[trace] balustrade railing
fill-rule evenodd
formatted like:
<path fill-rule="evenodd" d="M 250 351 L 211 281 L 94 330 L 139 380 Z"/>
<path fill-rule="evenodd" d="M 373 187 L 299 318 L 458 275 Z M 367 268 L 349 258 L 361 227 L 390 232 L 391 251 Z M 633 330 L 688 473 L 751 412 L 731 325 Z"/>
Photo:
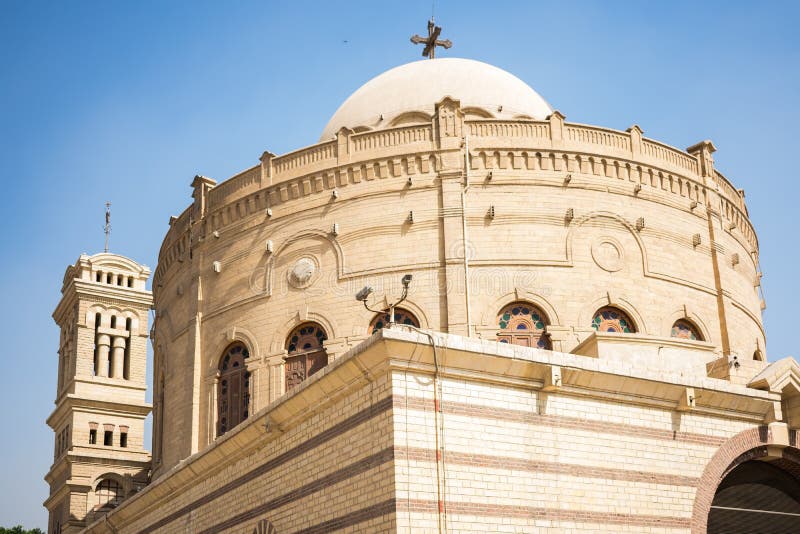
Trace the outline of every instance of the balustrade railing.
<path fill-rule="evenodd" d="M 544 121 L 479 119 L 465 121 L 464 127 L 471 137 L 471 150 L 484 150 L 512 148 L 545 152 L 555 150 L 592 156 L 609 156 L 622 162 L 628 160 L 627 166 L 640 162 L 673 174 L 680 184 L 679 191 L 703 189 L 698 159 L 690 154 L 656 141 L 639 137 L 638 130 L 625 132 L 587 125 L 559 122 L 560 115 Z M 345 161 L 340 159 L 340 140 L 329 141 L 273 158 L 271 162 L 271 184 L 276 186 L 341 167 L 374 163 L 378 160 L 434 150 L 434 130 L 431 124 L 417 124 L 382 130 L 351 134 L 347 142 L 350 153 Z M 207 205 L 210 212 L 267 186 L 262 181 L 262 170 L 259 164 L 209 189 Z M 725 200 L 745 214 L 745 223 L 735 219 L 747 239 L 756 239 L 746 215 L 743 197 L 721 173 L 715 172 L 712 178 Z M 173 240 L 186 231 L 189 217 L 187 209 L 173 224 L 169 232 Z"/>

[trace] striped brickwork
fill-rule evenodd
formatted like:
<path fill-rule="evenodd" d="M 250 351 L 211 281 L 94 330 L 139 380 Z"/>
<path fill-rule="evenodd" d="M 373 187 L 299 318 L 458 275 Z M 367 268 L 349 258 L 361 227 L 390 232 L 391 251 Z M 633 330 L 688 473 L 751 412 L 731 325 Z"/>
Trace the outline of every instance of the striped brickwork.
<path fill-rule="evenodd" d="M 486 532 L 489 524 L 492 532 L 563 532 L 568 530 L 602 532 L 690 532 L 695 497 L 704 467 L 728 438 L 742 431 L 753 432 L 751 425 L 702 415 L 685 414 L 552 393 L 535 392 L 522 388 L 443 378 L 438 403 L 441 410 L 437 424 L 432 381 L 412 373 L 396 372 L 393 378 L 394 390 L 395 457 L 398 531 L 436 530 L 443 521 L 448 532 Z M 440 481 L 444 477 L 444 490 L 437 493 L 437 457 Z M 436 455 L 436 429 L 438 423 L 441 452 Z"/>
<path fill-rule="evenodd" d="M 456 335 L 438 339 L 438 374 L 430 363 L 433 352 L 414 331 L 384 330 L 172 470 L 89 529 L 92 533 L 250 532 L 301 533 L 346 532 L 700 532 L 719 480 L 738 458 L 766 457 L 774 429 L 745 412 L 715 413 L 705 407 L 679 410 L 644 394 L 621 403 L 600 386 L 616 383 L 610 368 L 591 358 L 527 349 L 510 356 Z M 594 367 L 594 390 L 572 387 L 577 367 L 556 387 L 537 377 L 544 362 Z M 721 389 L 712 393 L 739 406 L 766 406 L 767 394 L 715 382 Z M 642 390 L 652 394 L 665 383 L 652 381 Z M 786 446 L 783 460 L 793 462 L 795 448 Z M 713 391 L 697 390 L 705 403 Z M 796 434 L 791 431 L 787 440 L 796 445 Z M 634 372 L 627 379 L 645 380 Z M 469 352 L 480 345 L 486 352 Z"/>

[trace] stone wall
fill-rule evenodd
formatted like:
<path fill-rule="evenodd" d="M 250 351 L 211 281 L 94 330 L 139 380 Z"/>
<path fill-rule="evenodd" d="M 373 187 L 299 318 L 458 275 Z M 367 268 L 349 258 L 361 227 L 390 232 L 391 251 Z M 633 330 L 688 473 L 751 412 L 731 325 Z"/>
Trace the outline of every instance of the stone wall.
<path fill-rule="evenodd" d="M 388 375 L 376 376 L 374 381 L 359 379 L 341 368 L 328 376 L 324 376 L 277 403 L 219 439 L 210 447 L 166 473 L 108 517 L 108 522 L 98 521 L 86 532 L 108 532 L 111 527 L 118 533 L 187 532 L 209 533 L 253 531 L 261 521 L 267 521 L 281 532 L 323 532 L 357 525 L 362 532 L 394 532 L 394 481 L 390 384 Z M 348 376 L 357 380 L 339 391 Z"/>
<path fill-rule="evenodd" d="M 262 408 L 284 393 L 283 369 L 287 334 L 302 322 L 314 321 L 326 329 L 328 354 L 332 361 L 366 337 L 372 316 L 352 296 L 367 283 L 376 289 L 372 306 L 383 307 L 400 293 L 399 279 L 407 272 L 415 275 L 405 307 L 415 314 L 424 328 L 494 340 L 497 312 L 506 304 L 521 299 L 544 310 L 553 349 L 570 352 L 592 334 L 591 317 L 600 306 L 613 305 L 629 313 L 640 333 L 667 338 L 676 319 L 691 319 L 714 350 L 701 364 L 718 357 L 765 358 L 765 337 L 762 329 L 757 240 L 745 212 L 743 195 L 713 168 L 713 146 L 706 141 L 684 152 L 644 138 L 637 126 L 624 132 L 567 123 L 557 111 L 546 121 L 469 120 L 455 128 L 469 133 L 469 156 L 465 158 L 464 138 L 451 136 L 436 125 L 416 125 L 366 133 L 340 132 L 338 139 L 278 157 L 265 152 L 262 163 L 218 185 L 202 176 L 195 180 L 195 203 L 170 224 L 154 279 L 156 376 L 164 375 L 164 427 L 153 450 L 164 450 L 155 472 L 159 474 L 214 442 L 216 419 L 215 380 L 219 359 L 229 344 L 241 340 L 250 350 L 248 368 L 253 375 L 252 412 Z M 299 260 L 312 262 L 315 273 L 300 285 L 290 275 Z M 463 195 L 467 166 L 470 187 Z"/>
<path fill-rule="evenodd" d="M 448 532 L 564 532 L 571 529 L 583 532 L 687 532 L 690 527 L 696 489 L 705 465 L 726 439 L 753 425 L 725 419 L 629 405 L 464 380 L 443 379 L 440 401 L 444 424 L 440 436 L 444 492 L 438 496 L 433 386 L 428 376 L 395 372 L 393 379 L 398 531 L 435 531 L 440 520 L 437 504 L 440 500 Z"/>
<path fill-rule="evenodd" d="M 715 473 L 745 451 L 772 441 L 772 431 L 787 433 L 785 424 L 767 425 L 770 409 L 781 396 L 721 380 L 628 365 L 604 349 L 599 356 L 567 354 L 410 329 L 384 329 L 199 452 L 157 478 L 145 489 L 86 530 L 93 533 L 206 532 L 287 532 L 436 532 L 445 525 L 448 532 L 590 531 L 601 532 L 688 532 L 705 520 L 709 488 L 716 487 Z M 706 350 L 699 344 L 683 351 Z"/>

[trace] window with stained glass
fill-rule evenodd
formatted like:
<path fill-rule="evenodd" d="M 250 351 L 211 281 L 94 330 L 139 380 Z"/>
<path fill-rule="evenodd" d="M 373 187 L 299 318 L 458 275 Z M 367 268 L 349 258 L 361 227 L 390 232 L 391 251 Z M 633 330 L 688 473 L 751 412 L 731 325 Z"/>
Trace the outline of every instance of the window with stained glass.
<path fill-rule="evenodd" d="M 285 360 L 285 381 L 287 390 L 297 385 L 323 368 L 328 364 L 328 356 L 323 344 L 328 335 L 318 323 L 304 323 L 295 328 L 290 334 L 286 344 L 287 356 Z"/>
<path fill-rule="evenodd" d="M 626 314 L 617 308 L 611 307 L 603 307 L 595 313 L 592 323 L 592 328 L 599 332 L 634 333 L 636 330 L 634 323 Z"/>
<path fill-rule="evenodd" d="M 395 324 L 403 324 L 417 327 L 421 326 L 418 320 L 411 312 L 401 308 L 395 308 Z M 369 328 L 369 335 L 385 327 L 390 322 L 389 312 L 388 310 L 383 313 L 376 315 L 371 322 Z"/>
<path fill-rule="evenodd" d="M 692 340 L 703 340 L 702 336 L 698 328 L 691 322 L 685 319 L 680 319 L 673 324 L 671 331 L 671 337 Z"/>
<path fill-rule="evenodd" d="M 537 307 L 525 302 L 514 302 L 501 310 L 497 318 L 497 325 L 499 329 L 497 336 L 497 342 L 508 343 L 517 345 L 550 349 L 551 345 L 549 338 L 545 332 L 545 327 L 548 322 L 545 314 Z"/>
<path fill-rule="evenodd" d="M 249 356 L 249 352 L 246 346 L 241 343 L 236 343 L 228 347 L 220 361 L 217 391 L 218 416 L 217 421 L 217 435 L 220 436 L 249 417 L 250 383 L 250 374 L 246 366 L 246 361 Z"/>

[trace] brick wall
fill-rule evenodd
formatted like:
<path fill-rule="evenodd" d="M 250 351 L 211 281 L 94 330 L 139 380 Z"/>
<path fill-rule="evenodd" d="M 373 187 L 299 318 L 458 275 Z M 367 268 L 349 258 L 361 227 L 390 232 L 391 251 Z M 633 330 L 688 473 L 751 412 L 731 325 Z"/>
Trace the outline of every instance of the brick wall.
<path fill-rule="evenodd" d="M 436 528 L 439 521 L 440 500 L 448 532 L 564 532 L 570 529 L 597 532 L 689 532 L 696 489 L 704 468 L 724 440 L 753 425 L 713 417 L 616 403 L 467 380 L 442 379 L 440 402 L 444 424 L 439 439 L 442 446 L 439 463 L 443 465 L 444 491 L 437 495 L 437 460 L 433 386 L 430 375 L 405 372 L 392 373 L 396 462 L 398 531 Z"/>
<path fill-rule="evenodd" d="M 188 463 L 170 471 L 108 518 L 120 533 L 175 532 L 240 532 L 253 529 L 259 520 L 266 519 L 281 532 L 327 532 L 334 528 L 358 525 L 359 531 L 388 532 L 394 530 L 394 480 L 391 413 L 392 407 L 388 377 L 384 376 L 332 402 L 324 398 L 316 383 L 293 398 L 307 396 L 310 389 L 321 406 L 312 408 L 302 420 L 281 430 L 274 426 L 268 434 L 264 428 L 264 417 L 276 412 L 269 410 L 231 431 L 204 452 L 191 458 Z M 88 532 L 105 532 L 105 525 L 99 521 Z"/>
<path fill-rule="evenodd" d="M 382 330 L 197 454 L 165 473 L 107 517 L 117 532 L 252 532 L 258 521 L 267 521 L 280 532 L 433 532 L 445 524 L 448 532 L 592 531 L 597 532 L 689 532 L 696 521 L 699 488 L 704 503 L 715 484 L 713 466 L 728 465 L 730 455 L 744 450 L 730 445 L 742 436 L 761 435 L 771 394 L 719 381 L 630 368 L 623 377 L 619 362 L 435 334 L 440 377 L 434 381 L 434 355 L 427 336 L 407 329 Z M 697 387 L 697 405 L 679 412 L 676 399 L 686 387 Z M 564 379 L 556 386 L 544 380 L 555 364 Z M 88 532 L 106 532 L 106 522 L 96 522 Z M 585 376 L 592 376 L 592 388 L 576 387 Z"/>

